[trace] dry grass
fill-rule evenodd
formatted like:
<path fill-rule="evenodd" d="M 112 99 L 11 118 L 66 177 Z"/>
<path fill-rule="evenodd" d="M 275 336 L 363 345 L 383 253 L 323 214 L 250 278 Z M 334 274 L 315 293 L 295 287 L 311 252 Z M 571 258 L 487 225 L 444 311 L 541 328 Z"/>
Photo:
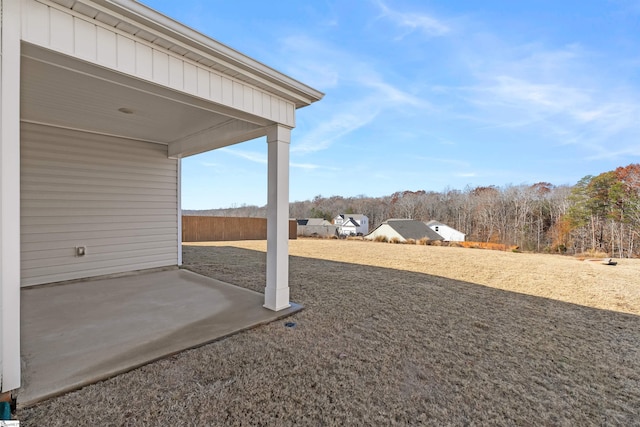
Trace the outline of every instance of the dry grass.
<path fill-rule="evenodd" d="M 609 257 L 609 254 L 606 252 L 594 249 L 591 249 L 579 254 L 574 255 L 576 258 L 584 260 L 587 259 L 600 259 Z"/>
<path fill-rule="evenodd" d="M 166 359 L 20 412 L 23 425 L 409 425 L 640 425 L 640 335 L 639 260 L 622 260 L 615 267 L 563 257 L 416 245 L 394 245 L 363 241 L 303 239 L 291 242 L 291 298 L 307 308 L 289 319 L 298 325 L 287 329 L 282 321 L 239 334 L 213 344 Z M 189 269 L 259 291 L 265 279 L 265 242 L 226 242 L 208 246 L 185 246 L 184 260 Z"/>
<path fill-rule="evenodd" d="M 598 308 L 624 312 L 640 315 L 640 259 L 619 259 L 617 266 L 607 266 L 598 261 L 584 261 L 580 258 L 543 254 L 534 254 L 423 245 L 387 245 L 364 240 L 356 241 L 320 241 L 316 239 L 299 239 L 290 242 L 290 255 L 300 257 L 365 265 L 390 269 L 415 272 L 483 285 L 489 287 Z M 266 241 L 244 241 L 231 243 L 235 247 L 265 252 Z M 229 242 L 205 243 L 191 244 L 197 246 L 228 246 Z"/>

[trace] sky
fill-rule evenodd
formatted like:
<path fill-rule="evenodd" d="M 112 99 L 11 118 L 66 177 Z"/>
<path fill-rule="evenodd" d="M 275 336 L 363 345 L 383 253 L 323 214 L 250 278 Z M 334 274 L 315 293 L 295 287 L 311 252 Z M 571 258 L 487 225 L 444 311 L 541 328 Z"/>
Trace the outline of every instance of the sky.
<path fill-rule="evenodd" d="M 146 5 L 326 94 L 321 101 L 298 110 L 290 150 L 290 201 L 308 200 L 316 196 L 377 197 L 404 190 L 439 191 L 489 185 L 502 186 L 549 182 L 555 185 L 573 185 L 584 176 L 595 175 L 640 161 L 640 0 L 521 0 L 517 1 L 345 0 L 255 0 L 142 0 Z M 267 204 L 267 147 L 265 137 L 184 159 L 182 165 L 182 209 L 208 209 Z"/>

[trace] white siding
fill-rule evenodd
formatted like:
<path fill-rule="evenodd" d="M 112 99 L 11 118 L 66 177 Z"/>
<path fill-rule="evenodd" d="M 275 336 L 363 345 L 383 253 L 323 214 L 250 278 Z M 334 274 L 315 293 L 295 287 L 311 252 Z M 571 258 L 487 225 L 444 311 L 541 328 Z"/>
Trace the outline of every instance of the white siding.
<path fill-rule="evenodd" d="M 441 236 L 445 241 L 458 242 L 465 241 L 465 234 L 454 229 L 446 225 L 437 223 L 439 224 L 433 224 L 429 225 L 430 228 Z"/>
<path fill-rule="evenodd" d="M 382 224 L 378 227 L 368 235 L 365 238 L 372 240 L 376 239 L 379 236 L 383 236 L 387 238 L 387 240 L 392 240 L 390 239 L 396 238 L 402 241 L 406 240 L 392 228 L 387 224 Z"/>
<path fill-rule="evenodd" d="M 145 38 L 127 33 L 122 25 L 117 28 L 111 27 L 105 23 L 82 15 L 54 4 L 32 0 L 24 0 L 23 5 L 22 39 L 27 42 L 60 52 L 146 80 L 161 84 L 192 95 L 290 126 L 295 126 L 295 104 L 229 76 L 225 76 L 207 65 L 175 52 L 178 46 L 172 46 L 172 50 L 149 41 L 153 36 Z M 135 34 L 145 34 L 143 30 Z"/>
<path fill-rule="evenodd" d="M 167 146 L 23 123 L 21 129 L 21 255 L 22 286 L 95 276 L 177 264 L 178 226 L 178 169 L 176 160 L 167 159 Z M 87 256 L 75 257 L 75 246 L 87 246 Z"/>

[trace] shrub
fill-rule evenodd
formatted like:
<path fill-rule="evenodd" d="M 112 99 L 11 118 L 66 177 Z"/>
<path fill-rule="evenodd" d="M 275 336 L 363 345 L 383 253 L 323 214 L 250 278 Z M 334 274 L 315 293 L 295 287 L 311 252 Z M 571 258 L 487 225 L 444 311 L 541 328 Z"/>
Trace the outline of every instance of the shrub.
<path fill-rule="evenodd" d="M 550 248 L 545 248 L 546 253 L 547 252 L 551 252 L 555 253 L 564 254 L 567 252 L 567 249 L 565 245 L 563 244 L 557 244 L 559 245 L 555 245 Z"/>
<path fill-rule="evenodd" d="M 416 244 L 416 243 L 415 239 L 408 239 L 403 243 L 410 244 Z"/>
<path fill-rule="evenodd" d="M 422 238 L 417 241 L 416 244 L 423 245 L 427 245 L 429 241 L 429 239 L 425 237 L 426 238 Z"/>
<path fill-rule="evenodd" d="M 394 237 L 388 242 L 395 244 L 398 244 L 403 242 L 399 239 L 400 238 Z"/>
<path fill-rule="evenodd" d="M 379 235 L 375 237 L 374 241 L 379 242 L 387 243 L 386 242 L 388 241 L 386 237 L 386 236 Z"/>
<path fill-rule="evenodd" d="M 609 253 L 602 251 L 598 249 L 594 249 L 592 248 L 580 254 L 576 254 L 576 257 L 581 258 L 605 258 L 609 257 Z"/>

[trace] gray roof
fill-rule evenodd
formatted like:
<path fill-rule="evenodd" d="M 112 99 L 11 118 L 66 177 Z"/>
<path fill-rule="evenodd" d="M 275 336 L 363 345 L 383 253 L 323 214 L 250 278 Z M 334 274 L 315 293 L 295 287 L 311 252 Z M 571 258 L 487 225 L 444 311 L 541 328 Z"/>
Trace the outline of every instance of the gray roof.
<path fill-rule="evenodd" d="M 340 217 L 344 219 L 351 219 L 361 222 L 363 218 L 366 218 L 366 215 L 362 214 L 340 214 L 335 218 Z"/>
<path fill-rule="evenodd" d="M 306 218 L 304 219 L 297 219 L 297 221 L 298 225 L 307 226 L 331 225 L 331 223 L 326 220 L 322 218 Z"/>
<path fill-rule="evenodd" d="M 361 220 L 367 216 L 363 214 L 348 214 L 350 215 L 345 215 L 356 220 Z"/>
<path fill-rule="evenodd" d="M 361 224 L 358 224 L 354 218 L 350 217 L 349 218 L 345 220 L 345 222 L 341 225 L 343 226 L 347 226 L 350 224 L 357 227 L 358 226 Z"/>
<path fill-rule="evenodd" d="M 420 221 L 408 219 L 389 219 L 382 223 L 388 225 L 392 228 L 405 239 L 410 239 L 419 240 L 425 238 L 432 240 L 442 240 L 444 238 L 434 231 L 425 223 Z"/>

